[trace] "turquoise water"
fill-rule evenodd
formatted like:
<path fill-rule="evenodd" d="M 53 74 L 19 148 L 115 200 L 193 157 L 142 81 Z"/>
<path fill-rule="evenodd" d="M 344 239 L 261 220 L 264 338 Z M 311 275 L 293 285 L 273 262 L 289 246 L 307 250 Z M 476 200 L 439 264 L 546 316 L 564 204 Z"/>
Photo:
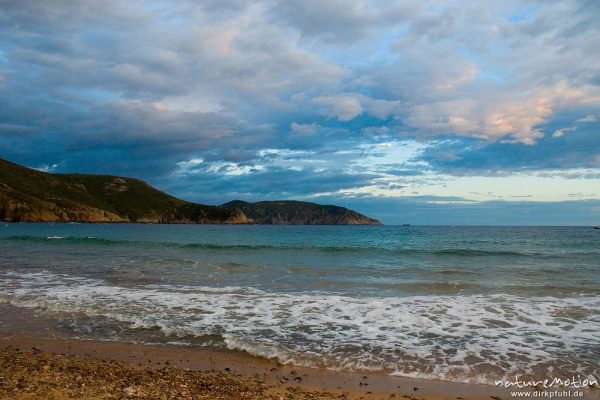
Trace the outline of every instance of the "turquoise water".
<path fill-rule="evenodd" d="M 113 339 L 225 347 L 264 357 L 275 357 L 283 362 L 341 369 L 372 369 L 394 374 L 462 381 L 490 382 L 519 373 L 537 377 L 600 374 L 600 230 L 581 227 L 273 226 L 25 224 L 10 224 L 0 227 L 0 303 L 32 309 L 40 315 L 53 316 L 64 335 Z"/>

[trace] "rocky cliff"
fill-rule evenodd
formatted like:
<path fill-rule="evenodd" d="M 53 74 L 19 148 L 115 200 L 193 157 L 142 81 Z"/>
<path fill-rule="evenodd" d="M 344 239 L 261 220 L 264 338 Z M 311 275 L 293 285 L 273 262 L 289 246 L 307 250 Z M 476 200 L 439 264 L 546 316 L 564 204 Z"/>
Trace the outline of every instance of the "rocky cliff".
<path fill-rule="evenodd" d="M 236 200 L 231 202 L 223 204 L 222 207 L 233 209 L 239 209 L 246 215 L 257 223 L 262 224 L 303 224 L 356 225 L 382 225 L 379 221 L 368 217 L 357 212 L 346 208 L 332 205 L 322 205 L 314 203 L 297 201 L 264 201 L 252 203 Z"/>

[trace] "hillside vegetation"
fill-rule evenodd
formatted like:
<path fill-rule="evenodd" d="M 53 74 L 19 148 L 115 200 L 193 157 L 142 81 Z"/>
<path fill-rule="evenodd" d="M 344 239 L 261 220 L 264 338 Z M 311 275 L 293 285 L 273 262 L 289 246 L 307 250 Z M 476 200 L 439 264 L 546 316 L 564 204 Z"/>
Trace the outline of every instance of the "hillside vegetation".
<path fill-rule="evenodd" d="M 26 168 L 0 159 L 0 218 L 4 221 L 39 222 L 144 222 L 167 223 L 252 223 L 241 212 L 225 208 L 192 203 L 181 200 L 158 190 L 140 180 L 115 176 L 83 174 L 50 174 Z"/>
<path fill-rule="evenodd" d="M 52 174 L 31 169 L 0 159 L 0 220 L 9 222 L 122 222 L 167 223 L 234 224 L 379 224 L 379 222 L 356 212 L 342 207 L 321 205 L 305 202 L 287 201 L 250 203 L 239 201 L 230 202 L 220 206 L 203 205 L 182 200 L 160 191 L 138 179 L 115 176 L 87 174 Z"/>

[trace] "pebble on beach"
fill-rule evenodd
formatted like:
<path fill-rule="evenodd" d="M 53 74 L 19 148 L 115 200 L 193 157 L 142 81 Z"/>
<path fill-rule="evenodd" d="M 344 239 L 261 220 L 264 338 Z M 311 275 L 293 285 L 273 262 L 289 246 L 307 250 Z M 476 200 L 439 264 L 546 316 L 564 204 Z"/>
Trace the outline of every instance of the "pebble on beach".
<path fill-rule="evenodd" d="M 348 397 L 327 391 L 286 385 L 290 378 L 282 377 L 282 384 L 268 384 L 225 371 L 193 371 L 172 367 L 165 363 L 160 367 L 131 365 L 121 362 L 84 357 L 48 354 L 34 348 L 30 351 L 17 349 L 13 347 L 0 350 L 0 400 L 17 399 L 48 399 L 59 400 L 75 398 L 80 399 L 160 399 L 263 400 L 295 399 L 304 400 L 319 400 L 362 397 Z M 294 381 L 299 382 L 303 379 L 296 376 Z"/>

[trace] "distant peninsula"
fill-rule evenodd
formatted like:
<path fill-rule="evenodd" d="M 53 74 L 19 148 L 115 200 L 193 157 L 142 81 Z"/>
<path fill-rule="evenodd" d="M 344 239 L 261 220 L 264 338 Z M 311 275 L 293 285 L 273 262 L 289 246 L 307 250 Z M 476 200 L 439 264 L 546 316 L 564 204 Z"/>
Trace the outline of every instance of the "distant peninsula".
<path fill-rule="evenodd" d="M 253 203 L 236 200 L 217 206 L 198 204 L 179 199 L 158 190 L 138 179 L 115 176 L 88 174 L 57 174 L 38 171 L 0 159 L 0 220 L 7 222 L 68 222 L 91 223 L 162 223 L 185 224 L 274 224 L 339 225 L 382 225 L 379 221 L 343 207 L 296 201 L 264 201 Z"/>

